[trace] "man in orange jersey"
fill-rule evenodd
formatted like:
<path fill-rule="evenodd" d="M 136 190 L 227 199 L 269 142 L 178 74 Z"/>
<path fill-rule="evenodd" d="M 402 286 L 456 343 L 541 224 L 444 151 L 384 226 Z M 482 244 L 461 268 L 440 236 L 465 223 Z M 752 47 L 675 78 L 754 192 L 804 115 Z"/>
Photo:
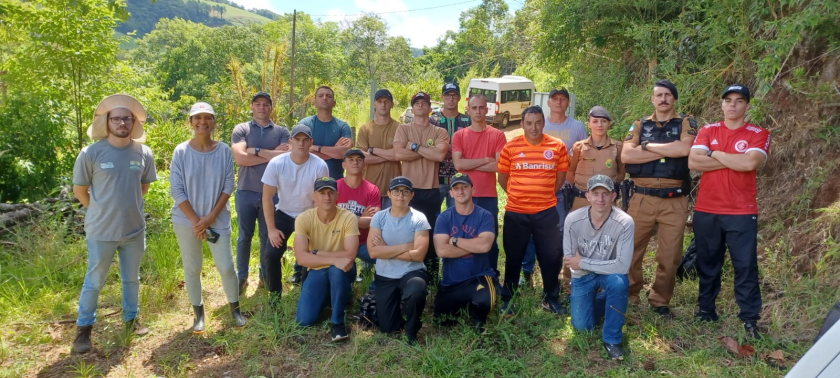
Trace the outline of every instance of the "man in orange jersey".
<path fill-rule="evenodd" d="M 510 301 L 518 286 L 520 268 L 529 240 L 533 237 L 543 282 L 543 308 L 557 314 L 567 314 L 566 309 L 559 304 L 559 274 L 562 262 L 562 241 L 559 215 L 555 208 L 557 201 L 556 194 L 564 183 L 569 164 L 568 151 L 562 140 L 543 134 L 545 118 L 540 106 L 532 106 L 524 109 L 521 123 L 524 133 L 507 143 L 501 153 L 498 165 L 498 182 L 508 195 L 504 219 L 503 244 L 506 254 L 502 314 L 512 314 L 513 307 Z"/>

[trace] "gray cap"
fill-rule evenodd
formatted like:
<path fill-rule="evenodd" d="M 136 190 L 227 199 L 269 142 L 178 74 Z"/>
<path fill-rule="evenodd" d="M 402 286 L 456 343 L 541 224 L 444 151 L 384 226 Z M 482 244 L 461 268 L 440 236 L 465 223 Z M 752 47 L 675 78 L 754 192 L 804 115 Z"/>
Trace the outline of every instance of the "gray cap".
<path fill-rule="evenodd" d="M 306 135 L 310 138 L 312 138 L 312 133 L 310 127 L 303 124 L 297 124 L 292 128 L 291 133 L 291 138 L 294 138 L 297 134 L 302 133 Z"/>
<path fill-rule="evenodd" d="M 604 107 L 595 105 L 589 112 L 589 116 L 591 117 L 607 119 L 607 120 L 612 121 L 611 115 L 610 114 Z"/>
<path fill-rule="evenodd" d="M 593 176 L 588 180 L 587 191 L 591 191 L 598 187 L 602 187 L 614 193 L 614 185 L 613 180 L 608 176 L 599 174 L 594 176 Z"/>

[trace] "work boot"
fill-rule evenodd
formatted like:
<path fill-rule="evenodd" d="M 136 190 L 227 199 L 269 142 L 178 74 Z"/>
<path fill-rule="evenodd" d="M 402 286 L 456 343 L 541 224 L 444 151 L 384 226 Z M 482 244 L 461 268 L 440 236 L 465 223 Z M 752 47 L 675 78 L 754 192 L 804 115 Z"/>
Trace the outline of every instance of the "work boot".
<path fill-rule="evenodd" d="M 236 327 L 243 327 L 247 324 L 247 319 L 242 315 L 240 310 L 239 301 L 233 302 L 229 304 L 232 316 L 234 320 Z"/>
<path fill-rule="evenodd" d="M 761 340 L 761 334 L 758 326 L 755 320 L 748 320 L 744 322 L 744 328 L 748 336 L 756 340 Z"/>
<path fill-rule="evenodd" d="M 205 332 L 205 328 L 204 319 L 205 318 L 204 307 L 203 305 L 199 306 L 193 306 L 194 311 L 195 315 L 195 320 L 193 325 L 192 334 L 201 334 Z"/>
<path fill-rule="evenodd" d="M 92 326 L 78 326 L 77 329 L 77 334 L 75 338 L 73 343 L 72 350 L 75 353 L 82 354 L 90 352 L 92 349 L 92 342 L 90 336 L 91 336 Z"/>
<path fill-rule="evenodd" d="M 132 333 L 137 336 L 142 336 L 148 334 L 150 330 L 144 326 L 140 323 L 138 318 L 136 318 L 125 322 L 125 328 L 126 334 Z"/>
<path fill-rule="evenodd" d="M 674 319 L 674 315 L 671 311 L 669 307 L 670 306 L 651 306 L 651 310 L 666 319 Z"/>
<path fill-rule="evenodd" d="M 604 347 L 610 359 L 615 360 L 624 360 L 624 352 L 622 347 L 618 344 L 611 344 L 603 342 Z"/>

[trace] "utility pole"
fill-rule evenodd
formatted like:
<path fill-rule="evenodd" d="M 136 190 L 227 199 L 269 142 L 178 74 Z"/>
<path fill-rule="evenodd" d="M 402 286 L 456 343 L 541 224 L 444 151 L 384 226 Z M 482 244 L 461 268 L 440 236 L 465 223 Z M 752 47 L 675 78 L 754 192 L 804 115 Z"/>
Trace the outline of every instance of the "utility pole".
<path fill-rule="evenodd" d="M 290 79 L 289 100 L 289 114 L 290 122 L 293 115 L 294 91 L 294 82 L 295 60 L 295 43 L 296 39 L 295 35 L 296 27 L 296 9 L 293 12 L 293 21 L 292 38 L 291 61 Z"/>

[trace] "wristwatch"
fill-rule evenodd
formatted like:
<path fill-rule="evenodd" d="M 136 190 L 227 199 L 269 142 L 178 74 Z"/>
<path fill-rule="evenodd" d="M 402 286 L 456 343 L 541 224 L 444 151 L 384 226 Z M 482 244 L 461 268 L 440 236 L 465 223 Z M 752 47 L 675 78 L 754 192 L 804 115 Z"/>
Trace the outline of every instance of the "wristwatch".
<path fill-rule="evenodd" d="M 417 152 L 417 151 L 419 148 L 420 147 L 418 143 L 414 143 L 412 144 L 411 145 L 411 150 L 415 152 Z"/>
<path fill-rule="evenodd" d="M 323 146 L 318 146 L 318 151 L 317 149 L 318 153 L 322 153 L 321 152 Z"/>
<path fill-rule="evenodd" d="M 255 156 L 259 156 L 259 154 L 261 150 L 261 148 L 257 147 L 255 149 Z"/>
<path fill-rule="evenodd" d="M 458 239 L 457 237 L 453 237 L 452 240 L 452 245 L 457 247 L 457 243 Z"/>
<path fill-rule="evenodd" d="M 712 157 L 712 155 L 714 151 L 715 150 L 709 150 L 706 155 L 709 157 Z"/>
<path fill-rule="evenodd" d="M 310 252 L 314 255 L 317 255 L 318 251 L 319 250 L 315 249 Z"/>
<path fill-rule="evenodd" d="M 649 145 L 649 141 L 643 141 L 642 143 L 641 141 L 641 146 L 642 150 L 648 151 L 647 147 L 648 143 Z"/>
<path fill-rule="evenodd" d="M 368 151 L 370 155 L 376 156 L 374 152 L 374 147 L 370 147 Z"/>

